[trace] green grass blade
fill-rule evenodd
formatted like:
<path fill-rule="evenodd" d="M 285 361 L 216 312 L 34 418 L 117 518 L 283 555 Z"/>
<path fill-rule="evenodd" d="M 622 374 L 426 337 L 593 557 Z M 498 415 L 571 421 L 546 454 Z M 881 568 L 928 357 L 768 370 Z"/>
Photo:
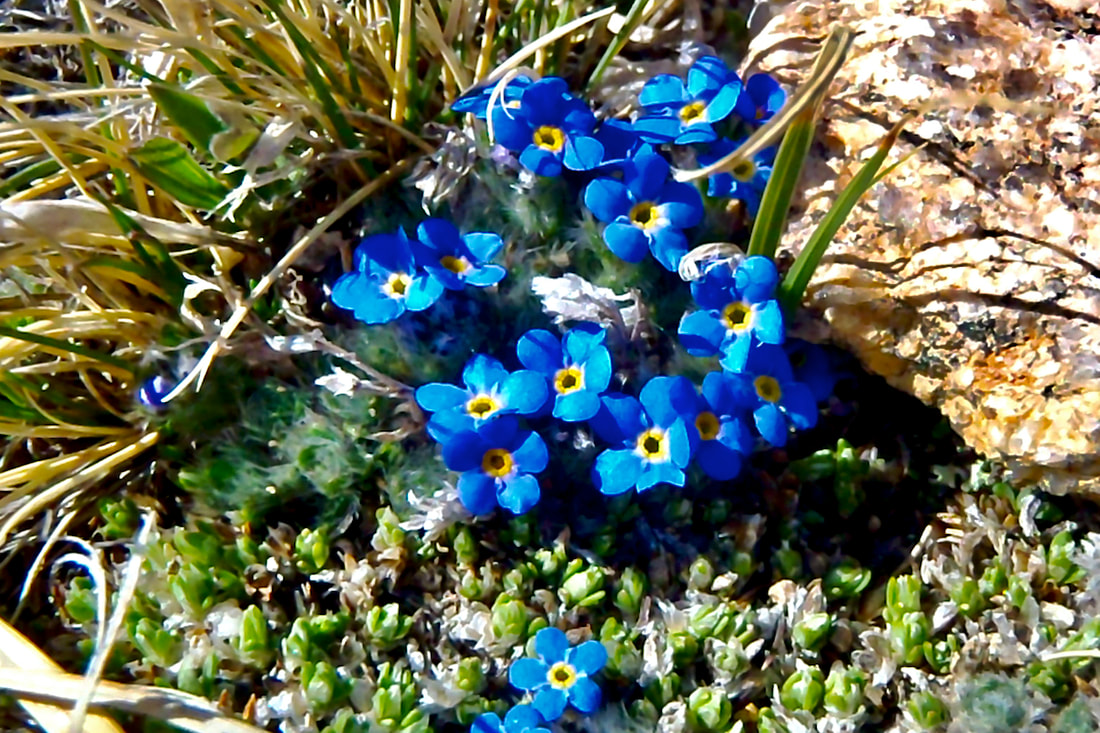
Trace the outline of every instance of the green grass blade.
<path fill-rule="evenodd" d="M 597 85 L 610 64 L 626 44 L 630 36 L 642 22 L 645 16 L 644 12 L 649 0 L 634 0 L 627 14 L 623 25 L 604 52 L 591 75 L 586 89 L 590 90 Z"/>
<path fill-rule="evenodd" d="M 116 357 L 70 342 L 5 326 L 0 326 L 0 336 L 12 338 L 48 347 L 57 350 L 75 354 L 117 367 L 129 373 L 133 373 L 133 367 L 125 361 Z"/>
<path fill-rule="evenodd" d="M 153 83 L 148 86 L 149 93 L 162 113 L 173 123 L 196 148 L 209 152 L 213 137 L 228 128 L 220 118 L 212 112 L 204 101 L 195 96 L 169 85 Z"/>
<path fill-rule="evenodd" d="M 180 142 L 166 138 L 158 137 L 150 140 L 129 156 L 141 175 L 183 204 L 207 211 L 215 209 L 229 192 L 229 188 L 203 168 Z"/>
<path fill-rule="evenodd" d="M 880 143 L 877 150 L 842 191 L 819 225 L 811 235 L 794 263 L 779 286 L 778 299 L 788 314 L 793 313 L 799 304 L 812 275 L 828 247 L 858 201 L 879 179 L 878 172 L 906 122 L 908 117 L 898 123 Z"/>
<path fill-rule="evenodd" d="M 789 209 L 800 174 L 814 137 L 817 105 L 809 105 L 790 123 L 777 153 L 772 172 L 764 191 L 758 213 L 753 225 L 747 255 L 761 255 L 773 258 L 784 230 Z"/>
<path fill-rule="evenodd" d="M 172 305 L 177 309 L 182 305 L 186 284 L 186 279 L 178 265 L 161 241 L 152 236 L 131 217 L 118 207 L 108 202 L 103 202 L 122 231 L 126 233 L 142 263 L 143 273 L 137 273 L 150 280 L 162 288 L 168 296 Z"/>

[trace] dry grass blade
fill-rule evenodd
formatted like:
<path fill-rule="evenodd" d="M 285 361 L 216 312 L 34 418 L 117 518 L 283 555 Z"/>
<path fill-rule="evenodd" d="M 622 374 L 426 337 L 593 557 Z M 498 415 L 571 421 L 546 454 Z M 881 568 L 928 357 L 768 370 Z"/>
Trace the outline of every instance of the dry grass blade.
<path fill-rule="evenodd" d="M 158 719 L 182 729 L 196 733 L 263 733 L 262 729 L 225 716 L 211 702 L 199 697 L 169 689 L 104 681 L 99 683 L 92 700 L 93 707 L 108 707 Z M 44 707 L 49 707 L 38 701 L 50 700 L 69 708 L 83 692 L 84 678 L 60 671 L 40 670 L 21 670 L 0 666 L 0 687 L 22 701 L 32 701 Z M 121 731 L 120 727 L 102 730 Z M 67 723 L 68 713 L 62 713 Z M 67 727 L 58 730 L 67 731 Z"/>
<path fill-rule="evenodd" d="M 28 639 L 2 619 L 0 619 L 0 673 L 9 674 L 17 678 L 30 674 L 64 674 L 60 667 L 42 652 Z M 20 702 L 23 707 L 47 733 L 70 733 L 70 717 L 68 712 L 52 705 L 27 699 Z M 122 733 L 122 728 L 107 716 L 93 713 L 83 724 L 84 733 Z"/>

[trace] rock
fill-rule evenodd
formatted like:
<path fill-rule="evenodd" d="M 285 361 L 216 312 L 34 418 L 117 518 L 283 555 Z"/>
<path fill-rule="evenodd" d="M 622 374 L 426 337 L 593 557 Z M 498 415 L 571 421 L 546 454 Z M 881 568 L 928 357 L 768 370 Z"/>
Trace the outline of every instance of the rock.
<path fill-rule="evenodd" d="M 812 42 L 836 23 L 848 24 L 858 35 L 824 109 L 818 140 L 803 173 L 803 215 L 794 221 L 785 243 L 796 252 L 871 149 L 903 112 L 929 105 L 894 151 L 912 156 L 866 196 L 837 237 L 808 290 L 806 304 L 824 319 L 831 339 L 853 351 L 868 369 L 941 410 L 967 443 L 986 456 L 1002 458 L 1017 480 L 1038 481 L 1051 492 L 1100 492 L 1100 120 L 1098 1 L 904 0 L 817 0 L 787 4 L 752 42 L 745 72 L 768 70 L 793 87 L 806 75 L 816 47 Z"/>

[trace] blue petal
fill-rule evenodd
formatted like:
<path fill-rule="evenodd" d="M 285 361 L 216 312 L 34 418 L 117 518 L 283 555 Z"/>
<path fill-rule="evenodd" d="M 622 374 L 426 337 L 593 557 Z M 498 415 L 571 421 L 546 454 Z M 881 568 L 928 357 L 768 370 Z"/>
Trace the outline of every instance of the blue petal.
<path fill-rule="evenodd" d="M 627 175 L 625 181 L 635 201 L 657 200 L 668 178 L 670 170 L 670 166 L 665 158 L 647 146 L 635 156 L 627 170 Z"/>
<path fill-rule="evenodd" d="M 590 137 L 596 125 L 596 117 L 584 101 L 567 94 L 563 101 L 565 105 L 565 113 L 561 118 L 561 126 L 568 136 Z"/>
<path fill-rule="evenodd" d="M 548 453 L 545 443 L 538 433 L 529 431 L 520 444 L 512 452 L 517 471 L 523 473 L 536 474 L 541 472 L 546 468 L 548 461 Z"/>
<path fill-rule="evenodd" d="M 480 267 L 471 269 L 465 276 L 465 280 L 466 284 L 476 287 L 485 287 L 497 284 L 506 276 L 507 272 L 504 267 L 494 264 L 487 264 Z"/>
<path fill-rule="evenodd" d="M 598 673 L 606 664 L 608 657 L 606 649 L 600 641 L 594 640 L 589 640 L 571 649 L 567 653 L 565 661 L 574 667 L 581 676 L 589 676 Z"/>
<path fill-rule="evenodd" d="M 501 395 L 507 407 L 522 415 L 530 415 L 542 408 L 549 396 L 549 392 L 546 379 L 544 375 L 532 370 L 519 370 L 507 376 L 501 385 Z"/>
<path fill-rule="evenodd" d="M 720 421 L 720 430 L 717 441 L 728 448 L 746 456 L 752 453 L 755 441 L 752 433 L 745 419 L 739 414 L 723 417 Z M 740 412 L 740 407 L 736 408 Z"/>
<path fill-rule="evenodd" d="M 753 325 L 754 334 L 763 344 L 781 344 L 784 339 L 785 332 L 781 307 L 777 300 L 769 300 L 754 308 Z"/>
<path fill-rule="evenodd" d="M 362 300 L 368 287 L 373 287 L 373 283 L 369 277 L 357 271 L 343 273 L 337 280 L 333 287 L 331 299 L 335 305 L 346 310 L 354 310 L 358 302 Z"/>
<path fill-rule="evenodd" d="M 535 642 L 535 649 L 536 653 L 542 661 L 549 665 L 565 661 L 565 656 L 570 644 L 565 635 L 560 629 L 549 627 L 539 631 L 536 635 Z"/>
<path fill-rule="evenodd" d="M 708 55 L 699 58 L 688 71 L 687 84 L 687 91 L 692 98 L 705 97 L 709 99 L 713 94 L 728 84 L 733 83 L 739 88 L 740 83 L 736 76 L 720 58 L 712 55 Z"/>
<path fill-rule="evenodd" d="M 740 82 L 731 82 L 721 87 L 707 105 L 706 112 L 706 119 L 712 123 L 720 121 L 729 116 L 737 104 L 741 90 Z"/>
<path fill-rule="evenodd" d="M 774 291 L 778 281 L 778 271 L 774 262 L 768 257 L 756 255 L 745 258 L 738 266 L 734 274 L 734 285 L 743 298 L 748 302 L 753 303 L 763 301 L 774 297 Z"/>
<path fill-rule="evenodd" d="M 808 386 L 797 382 L 789 382 L 782 385 L 783 394 L 781 404 L 792 424 L 798 429 L 808 429 L 817 424 L 818 414 L 817 404 L 811 391 Z"/>
<path fill-rule="evenodd" d="M 782 347 L 768 344 L 760 344 L 750 350 L 745 370 L 753 374 L 765 374 L 774 377 L 781 385 L 793 380 L 793 375 L 788 356 Z"/>
<path fill-rule="evenodd" d="M 357 319 L 368 324 L 374 324 L 387 323 L 395 319 L 404 313 L 406 309 L 404 300 L 386 297 L 376 292 L 368 290 L 363 298 L 356 303 L 354 313 Z"/>
<path fill-rule="evenodd" d="M 520 114 L 520 110 L 507 108 L 499 105 L 491 111 L 495 142 L 514 152 L 523 151 L 532 142 L 532 128 L 527 119 Z"/>
<path fill-rule="evenodd" d="M 558 155 L 533 144 L 527 146 L 520 155 L 520 163 L 537 175 L 545 177 L 558 177 L 562 171 L 562 164 Z"/>
<path fill-rule="evenodd" d="M 777 405 L 772 403 L 766 403 L 754 410 L 754 420 L 758 431 L 767 442 L 776 447 L 784 447 L 787 441 L 789 429 L 787 420 Z"/>
<path fill-rule="evenodd" d="M 609 352 L 606 347 L 600 346 L 592 351 L 583 362 L 585 374 L 585 389 L 599 394 L 608 388 L 613 371 Z"/>
<path fill-rule="evenodd" d="M 463 382 L 473 394 L 490 392 L 508 376 L 508 372 L 498 360 L 485 354 L 475 354 L 465 365 L 463 373 Z"/>
<path fill-rule="evenodd" d="M 476 431 L 486 442 L 489 446 L 512 450 L 520 445 L 522 441 L 526 436 L 527 431 L 521 431 L 519 419 L 516 415 L 504 414 L 502 415 L 495 415 L 487 419 L 476 421 Z"/>
<path fill-rule="evenodd" d="M 511 708 L 506 715 L 504 721 L 510 733 L 522 733 L 530 729 L 538 727 L 542 722 L 540 715 L 533 707 L 527 704 L 520 704 Z"/>
<path fill-rule="evenodd" d="M 356 250 L 357 260 L 368 266 L 358 269 L 374 272 L 380 269 L 386 273 L 395 272 L 410 272 L 413 268 L 413 257 L 408 238 L 403 229 L 399 228 L 393 234 L 385 233 L 373 235 L 364 239 Z"/>
<path fill-rule="evenodd" d="M 457 486 L 460 501 L 471 514 L 478 515 L 490 513 L 497 505 L 495 480 L 480 471 L 468 471 L 461 474 Z"/>
<path fill-rule="evenodd" d="M 736 408 L 730 385 L 729 379 L 722 371 L 712 371 L 705 376 L 701 390 L 704 398 L 711 410 L 718 415 L 728 414 Z"/>
<path fill-rule="evenodd" d="M 686 481 L 684 472 L 671 463 L 649 463 L 637 482 L 637 491 L 643 492 L 659 484 L 664 483 L 682 487 Z"/>
<path fill-rule="evenodd" d="M 587 677 L 579 677 L 568 691 L 569 703 L 577 710 L 585 714 L 591 714 L 599 708 L 602 700 L 602 694 L 598 685 L 592 680 Z"/>
<path fill-rule="evenodd" d="M 634 130 L 643 141 L 657 144 L 670 143 L 681 133 L 682 126 L 678 118 L 663 116 L 648 116 L 637 119 L 634 123 Z"/>
<path fill-rule="evenodd" d="M 602 452 L 596 459 L 593 470 L 593 481 L 600 492 L 606 495 L 617 495 L 628 491 L 636 485 L 638 479 L 641 475 L 644 467 L 643 461 L 631 447 L 626 449 L 609 449 Z"/>
<path fill-rule="evenodd" d="M 565 100 L 570 97 L 567 84 L 563 78 L 550 76 L 542 79 L 529 86 L 524 92 L 521 99 L 521 109 L 534 129 L 542 125 L 554 124 L 561 121 L 565 111 Z"/>
<path fill-rule="evenodd" d="M 516 660 L 510 667 L 508 674 L 509 682 L 518 689 L 524 691 L 534 691 L 548 684 L 549 665 L 539 659 L 527 657 Z"/>
<path fill-rule="evenodd" d="M 611 394 L 601 397 L 601 411 L 591 420 L 591 425 L 599 436 L 608 443 L 625 446 L 629 445 L 632 449 L 637 436 L 650 426 L 645 419 L 642 407 L 639 401 L 633 397 L 621 394 Z"/>
<path fill-rule="evenodd" d="M 537 478 L 528 474 L 520 474 L 503 478 L 497 484 L 497 500 L 500 506 L 517 515 L 526 513 L 537 504 L 540 497 L 540 488 Z"/>
<path fill-rule="evenodd" d="M 667 434 L 667 439 L 669 443 L 669 451 L 672 464 L 682 469 L 689 464 L 699 442 L 698 432 L 693 427 L 689 430 L 684 420 L 678 420 L 669 427 Z M 691 419 L 695 419 L 692 414 Z"/>
<path fill-rule="evenodd" d="M 651 251 L 654 256 L 663 267 L 671 272 L 677 272 L 681 260 L 688 251 L 688 242 L 686 236 L 678 228 L 666 227 L 656 230 L 649 242 Z"/>
<path fill-rule="evenodd" d="M 734 180 L 731 174 L 727 173 L 718 173 L 708 177 L 708 182 L 707 195 L 715 198 L 728 197 L 733 198 Z M 703 165 L 708 165 L 704 162 Z"/>
<path fill-rule="evenodd" d="M 646 82 L 639 95 L 639 102 L 645 108 L 675 105 L 678 109 L 686 99 L 683 81 L 679 77 L 669 74 L 659 74 Z"/>
<path fill-rule="evenodd" d="M 707 122 L 696 122 L 686 127 L 674 139 L 675 144 L 680 145 L 706 143 L 714 141 L 718 136 L 711 124 Z"/>
<path fill-rule="evenodd" d="M 587 171 L 598 167 L 603 161 L 604 152 L 602 144 L 592 137 L 580 135 L 572 135 L 566 140 L 562 161 L 565 167 L 574 171 Z"/>
<path fill-rule="evenodd" d="M 433 217 L 422 221 L 417 228 L 417 236 L 421 243 L 433 249 L 440 255 L 454 255 L 461 246 L 461 238 L 458 230 L 452 222 L 445 219 Z"/>
<path fill-rule="evenodd" d="M 664 184 L 660 192 L 660 211 L 663 217 L 668 219 L 670 224 L 674 227 L 682 229 L 694 226 L 700 223 L 704 212 L 702 199 L 698 191 L 694 186 L 684 183 L 671 181 Z"/>
<path fill-rule="evenodd" d="M 650 379 L 644 386 L 639 395 L 639 401 L 654 424 L 666 428 L 679 419 L 694 419 L 698 400 L 694 385 L 685 377 L 656 376 Z"/>
<path fill-rule="evenodd" d="M 462 242 L 474 261 L 481 263 L 487 262 L 496 256 L 503 247 L 503 241 L 498 234 L 487 232 L 472 232 L 462 236 Z"/>
<path fill-rule="evenodd" d="M 586 187 L 584 193 L 584 203 L 597 219 L 603 222 L 613 222 L 617 217 L 627 215 L 632 205 L 631 199 L 626 186 L 621 182 L 608 178 L 599 178 L 590 182 Z"/>
<path fill-rule="evenodd" d="M 445 465 L 452 471 L 461 472 L 469 471 L 479 467 L 485 452 L 490 447 L 475 431 L 457 433 L 442 445 L 442 452 Z"/>
<path fill-rule="evenodd" d="M 611 119 L 604 121 L 594 135 L 604 148 L 604 154 L 602 165 L 604 169 L 611 170 L 625 162 L 636 149 L 640 141 L 631 124 L 623 120 Z"/>
<path fill-rule="evenodd" d="M 641 262 L 649 251 L 649 240 L 645 233 L 634 225 L 616 221 L 608 224 L 603 233 L 603 238 L 611 251 L 626 262 L 635 263 Z"/>
<path fill-rule="evenodd" d="M 551 722 L 560 718 L 565 709 L 568 698 L 564 691 L 547 686 L 539 690 L 534 697 L 532 704 L 547 722 Z"/>
<path fill-rule="evenodd" d="M 717 353 L 726 335 L 726 329 L 720 317 L 715 311 L 703 310 L 687 314 L 683 317 L 679 326 L 678 333 L 682 344 L 689 354 L 699 357 L 711 356 Z"/>
<path fill-rule="evenodd" d="M 475 420 L 460 409 L 451 409 L 436 412 L 429 421 L 427 425 L 427 431 L 434 440 L 445 445 L 451 441 L 457 434 L 476 431 L 477 424 Z"/>
<path fill-rule="evenodd" d="M 737 373 L 749 371 L 748 361 L 753 349 L 753 339 L 751 331 L 742 331 L 732 338 L 726 340 L 722 346 L 722 357 L 720 361 L 721 366 L 728 372 Z"/>
<path fill-rule="evenodd" d="M 728 480 L 737 476 L 742 466 L 742 457 L 740 453 L 730 448 L 717 440 L 702 441 L 696 453 L 697 462 L 706 474 L 710 477 L 717 480 Z"/>
<path fill-rule="evenodd" d="M 509 733 L 498 715 L 494 713 L 483 713 L 476 718 L 471 726 L 471 733 Z"/>
<path fill-rule="evenodd" d="M 523 334 L 518 341 L 516 349 L 518 359 L 526 368 L 540 372 L 545 375 L 552 376 L 563 366 L 562 347 L 558 338 L 546 330 L 540 329 L 532 329 Z"/>
<path fill-rule="evenodd" d="M 554 403 L 553 416 L 566 422 L 579 422 L 592 419 L 600 410 L 601 402 L 597 392 L 586 389 L 566 394 L 557 396 Z"/>
<path fill-rule="evenodd" d="M 425 273 L 412 279 L 407 291 L 405 299 L 405 306 L 411 311 L 421 311 L 426 309 L 436 302 L 443 293 L 444 288 L 442 283 L 430 274 Z"/>

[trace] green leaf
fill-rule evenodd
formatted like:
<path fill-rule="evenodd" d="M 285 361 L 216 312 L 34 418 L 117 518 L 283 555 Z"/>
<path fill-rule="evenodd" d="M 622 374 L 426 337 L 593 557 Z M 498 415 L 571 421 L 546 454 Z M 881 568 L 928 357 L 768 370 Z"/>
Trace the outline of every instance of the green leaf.
<path fill-rule="evenodd" d="M 832 240 L 862 195 L 877 182 L 876 175 L 905 124 L 911 118 L 907 117 L 899 121 L 883 140 L 874 154 L 862 167 L 837 198 L 833 205 L 808 240 L 779 287 L 778 298 L 787 313 L 793 313 L 801 301 L 804 292 L 816 268 Z"/>
<path fill-rule="evenodd" d="M 229 192 L 228 187 L 199 165 L 186 148 L 177 141 L 162 137 L 156 137 L 147 142 L 129 157 L 142 175 L 154 185 L 163 190 L 182 204 L 209 211 L 215 209 Z"/>
<path fill-rule="evenodd" d="M 205 102 L 199 98 L 170 85 L 153 83 L 147 87 L 150 94 L 163 114 L 173 123 L 196 148 L 209 152 L 212 139 L 217 134 L 228 128 L 219 117 L 213 113 Z"/>
<path fill-rule="evenodd" d="M 753 225 L 747 255 L 761 255 L 773 258 L 784 230 L 789 209 L 801 170 L 814 136 L 817 105 L 813 104 L 805 108 L 790 124 L 784 136 L 776 157 L 772 172 L 762 197 L 759 211 Z"/>
<path fill-rule="evenodd" d="M 0 326 L 0 336 L 12 338 L 87 357 L 119 368 L 133 374 L 133 367 L 125 361 L 116 357 L 70 342 L 5 326 Z"/>

